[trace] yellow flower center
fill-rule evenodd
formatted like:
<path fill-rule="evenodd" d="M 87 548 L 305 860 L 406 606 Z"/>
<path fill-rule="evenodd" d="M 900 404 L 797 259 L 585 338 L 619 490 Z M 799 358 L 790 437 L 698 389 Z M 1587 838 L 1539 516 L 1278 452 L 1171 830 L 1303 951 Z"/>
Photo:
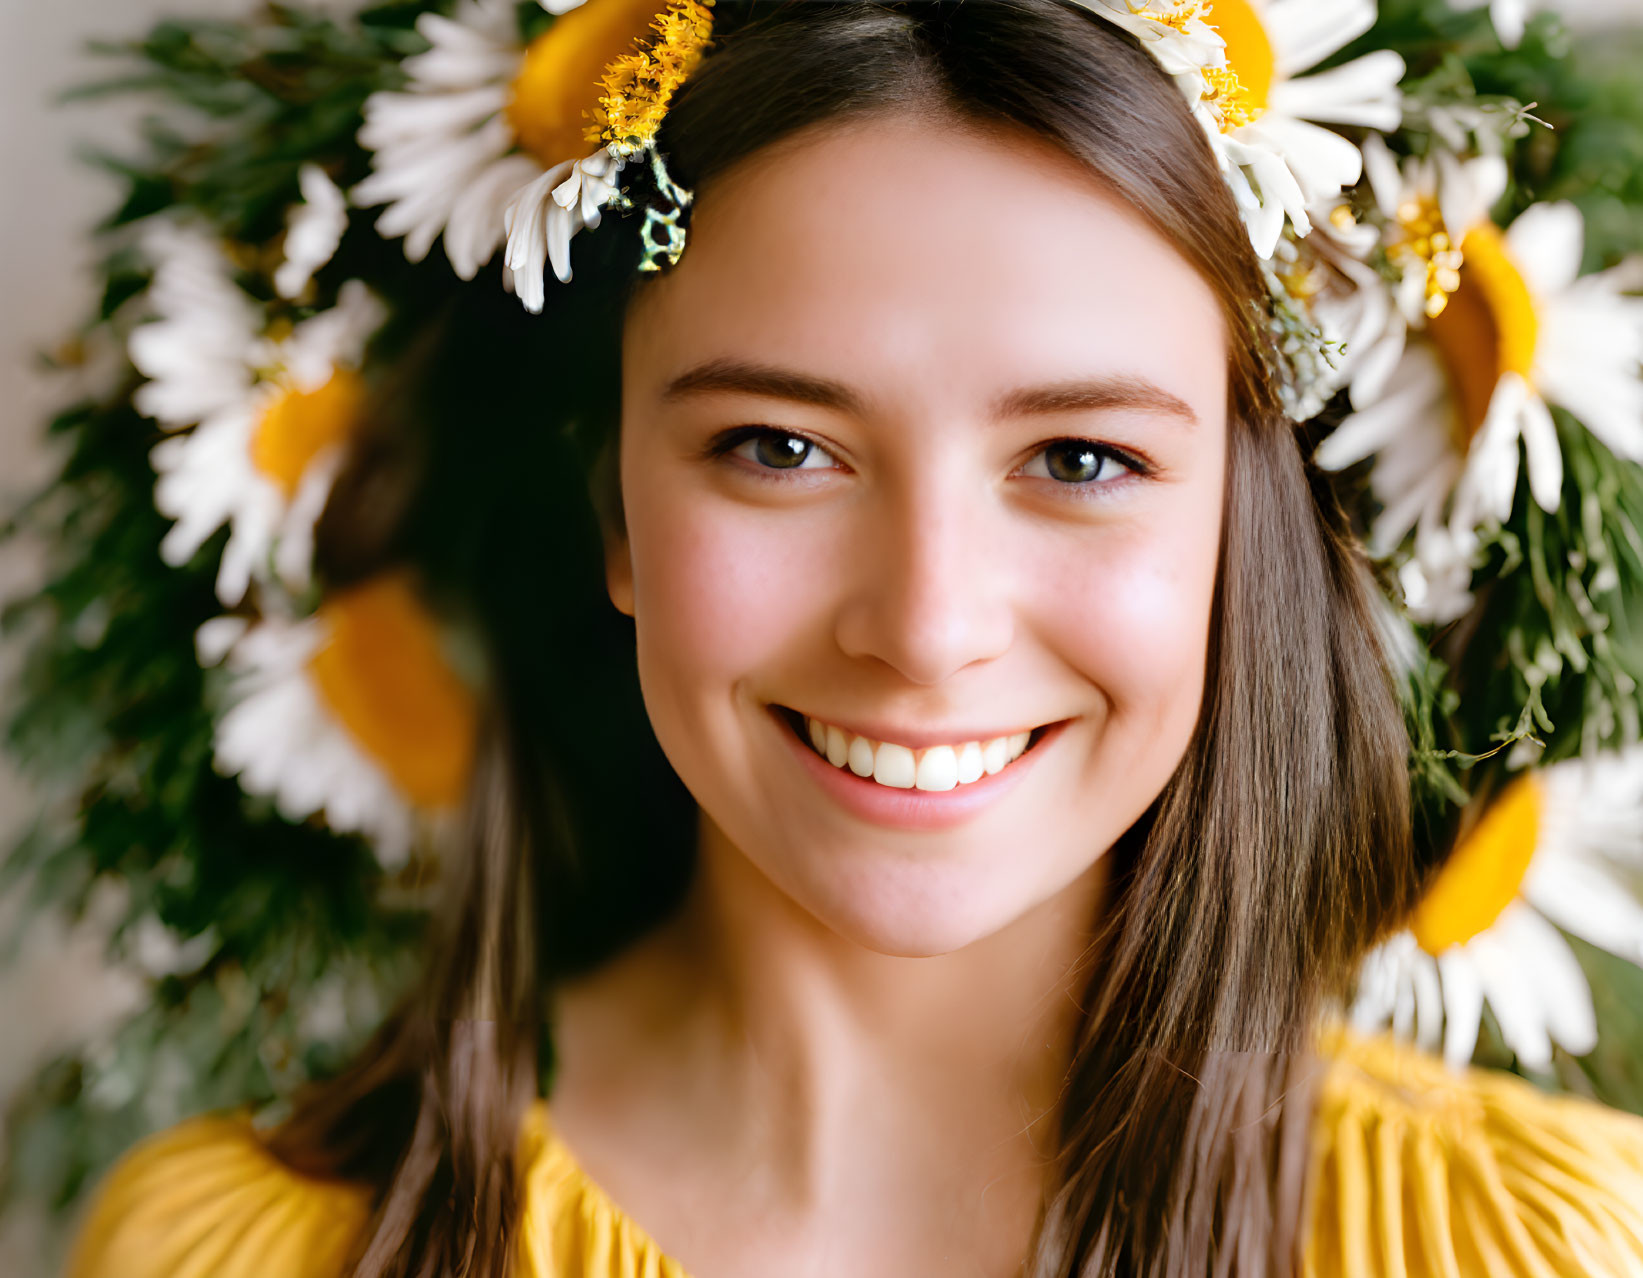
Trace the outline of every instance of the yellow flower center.
<path fill-rule="evenodd" d="M 426 807 L 444 807 L 460 801 L 466 787 L 475 747 L 477 714 L 474 698 L 443 657 L 435 624 L 418 599 L 407 574 L 395 571 L 333 595 L 317 611 L 329 635 L 309 662 L 309 671 L 324 701 L 357 744 L 385 771 L 411 803 Z"/>
<path fill-rule="evenodd" d="M 293 496 L 310 462 L 325 448 L 347 437 L 357 420 L 364 397 L 364 383 L 358 372 L 338 368 L 324 385 L 310 392 L 287 389 L 270 405 L 255 428 L 249 445 L 253 465 L 280 488 L 288 500 Z"/>
<path fill-rule="evenodd" d="M 1426 278 L 1424 310 L 1429 319 L 1434 319 L 1446 309 L 1451 296 L 1460 286 L 1460 270 L 1464 262 L 1463 254 L 1454 242 L 1444 221 L 1440 206 L 1434 197 L 1424 195 L 1408 199 L 1398 210 L 1396 222 L 1401 237 L 1388 248 L 1388 256 L 1404 269 L 1423 271 Z"/>
<path fill-rule="evenodd" d="M 1277 75 L 1276 53 L 1263 22 L 1251 0 L 1216 0 L 1206 19 L 1225 40 L 1227 67 L 1205 73 L 1211 87 L 1211 106 L 1217 113 L 1223 131 L 1229 131 L 1258 119 L 1266 111 Z"/>
<path fill-rule="evenodd" d="M 586 132 L 588 121 L 601 99 L 607 67 L 635 51 L 636 44 L 648 37 L 662 7 L 658 0 L 592 0 L 558 17 L 526 48 L 505 114 L 522 148 L 546 167 L 587 156 Z"/>
<path fill-rule="evenodd" d="M 1210 7 L 1208 0 L 1125 0 L 1132 15 L 1143 16 L 1153 21 L 1186 34 L 1192 22 L 1204 18 Z M 1160 9 L 1153 7 L 1159 3 L 1167 7 Z"/>
<path fill-rule="evenodd" d="M 1449 372 L 1458 398 L 1457 442 L 1464 452 L 1485 420 L 1496 387 L 1504 373 L 1516 373 L 1531 381 L 1539 334 L 1539 318 L 1529 286 L 1508 253 L 1504 235 L 1491 223 L 1482 223 L 1467 232 L 1461 246 L 1463 261 L 1456 287 L 1444 308 L 1428 326 Z"/>
<path fill-rule="evenodd" d="M 1465 942 L 1487 929 L 1517 896 L 1538 844 L 1542 803 L 1540 784 L 1532 774 L 1525 774 L 1513 781 L 1487 809 L 1469 835 L 1463 838 L 1412 915 L 1411 929 L 1421 947 L 1434 956 Z"/>
<path fill-rule="evenodd" d="M 1321 293 L 1328 284 L 1328 276 L 1315 259 L 1308 256 L 1301 256 L 1285 269 L 1277 273 L 1287 295 L 1305 301 L 1312 299 Z"/>
<path fill-rule="evenodd" d="M 603 92 L 586 135 L 587 142 L 615 144 L 627 155 L 643 148 L 654 136 L 677 88 L 692 74 L 712 36 L 711 0 L 673 0 L 652 26 L 657 34 L 649 48 L 618 59 L 607 71 L 603 80 Z"/>

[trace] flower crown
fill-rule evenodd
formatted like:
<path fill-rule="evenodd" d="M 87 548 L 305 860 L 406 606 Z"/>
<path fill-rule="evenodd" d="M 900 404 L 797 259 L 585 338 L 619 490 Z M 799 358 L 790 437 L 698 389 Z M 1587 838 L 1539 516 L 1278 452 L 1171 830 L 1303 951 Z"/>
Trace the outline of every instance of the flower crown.
<path fill-rule="evenodd" d="M 1592 1045 L 1593 1005 L 1560 927 L 1616 954 L 1643 959 L 1643 646 L 1634 601 L 1643 596 L 1643 299 L 1643 238 L 1618 217 L 1594 225 L 1590 258 L 1619 264 L 1586 274 L 1587 225 L 1574 203 L 1534 201 L 1548 149 L 1576 146 L 1591 106 L 1559 115 L 1558 25 L 1547 17 L 1524 30 L 1524 0 L 1403 0 L 1069 0 L 1132 36 L 1174 82 L 1209 141 L 1265 269 L 1290 410 L 1317 467 L 1337 478 L 1385 589 L 1381 619 L 1412 727 L 1416 788 L 1438 816 L 1470 798 L 1457 776 L 1476 767 L 1487 796 L 1410 926 L 1371 956 L 1360 981 L 1356 1015 L 1441 1041 L 1453 1061 L 1470 1055 L 1487 1001 L 1522 1062 L 1544 1064 L 1553 1042 L 1578 1053 Z M 330 30 L 332 61 L 308 48 L 314 104 L 372 48 L 387 88 L 366 97 L 357 134 L 371 171 L 345 135 L 288 164 L 294 204 L 282 238 L 264 245 L 266 219 L 161 215 L 138 245 L 152 272 L 125 353 L 145 380 L 130 403 L 166 434 L 150 453 L 168 563 L 187 565 L 227 526 L 214 588 L 226 612 L 196 632 L 199 664 L 225 668 L 212 714 L 214 762 L 289 818 L 366 834 L 385 862 L 408 856 L 424 823 L 460 798 L 476 736 L 476 704 L 408 572 L 325 590 L 312 566 L 313 528 L 360 423 L 387 305 L 375 296 L 386 266 L 368 227 L 349 224 L 349 208 L 379 208 L 374 227 L 419 264 L 439 241 L 455 276 L 470 281 L 501 252 L 501 276 L 531 312 L 544 309 L 547 273 L 570 280 L 572 239 L 611 209 L 642 206 L 643 270 L 679 260 L 691 195 L 671 178 L 655 140 L 668 108 L 713 39 L 712 0 L 427 1 L 409 57 L 403 29 L 366 13 Z M 1494 83 L 1536 85 L 1560 129 L 1554 134 L 1514 101 L 1478 94 L 1458 48 Z M 1604 117 L 1590 137 L 1643 149 L 1643 109 L 1636 120 Z M 1550 188 L 1557 197 L 1625 201 L 1589 177 Z M 297 82 L 306 71 L 283 30 L 267 40 Z M 162 165 L 132 206 L 187 183 Z M 252 108 L 221 150 L 268 135 Z M 429 264 L 429 287 L 461 288 Z"/>

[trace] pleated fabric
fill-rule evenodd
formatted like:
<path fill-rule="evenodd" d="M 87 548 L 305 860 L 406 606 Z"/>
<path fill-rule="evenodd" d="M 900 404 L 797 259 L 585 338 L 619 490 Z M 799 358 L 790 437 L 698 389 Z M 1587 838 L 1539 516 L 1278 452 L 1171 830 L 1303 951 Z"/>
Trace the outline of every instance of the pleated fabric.
<path fill-rule="evenodd" d="M 1546 1095 L 1518 1078 L 1485 1070 L 1450 1071 L 1441 1061 L 1385 1037 L 1367 1038 L 1330 1026 L 1319 1043 L 1327 1065 L 1312 1137 L 1316 1188 L 1303 1278 L 1643 1278 L 1643 1119 L 1572 1097 Z M 348 1256 L 371 1211 L 372 1193 L 362 1186 L 304 1176 L 272 1157 L 244 1115 L 195 1119 L 140 1145 L 114 1169 L 96 1196 L 66 1270 L 66 1278 L 343 1278 Z M 522 1202 L 515 1263 L 516 1278 L 688 1278 L 685 1268 L 670 1257 L 586 1175 L 553 1127 L 549 1107 L 539 1100 L 526 1112 L 518 1148 Z"/>
<path fill-rule="evenodd" d="M 1549 1095 L 1511 1074 L 1477 1069 L 1452 1071 L 1439 1060 L 1383 1037 L 1365 1038 L 1331 1027 L 1321 1045 L 1330 1062 L 1313 1131 L 1316 1184 L 1305 1278 L 1643 1278 L 1643 1119 L 1578 1098 Z"/>

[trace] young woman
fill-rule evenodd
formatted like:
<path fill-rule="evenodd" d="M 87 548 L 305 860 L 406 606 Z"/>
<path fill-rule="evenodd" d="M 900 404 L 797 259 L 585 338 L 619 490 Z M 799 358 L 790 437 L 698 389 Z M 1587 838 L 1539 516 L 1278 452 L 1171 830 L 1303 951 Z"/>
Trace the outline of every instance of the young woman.
<path fill-rule="evenodd" d="M 1409 908 L 1423 871 L 1412 853 L 1405 733 L 1363 563 L 1277 403 L 1259 263 L 1214 155 L 1171 81 L 1125 32 L 1059 0 L 977 4 L 794 4 L 721 26 L 657 135 L 672 176 L 694 193 L 687 250 L 660 276 L 615 272 L 621 383 L 600 488 L 608 600 L 627 618 L 649 727 L 692 801 L 672 831 L 693 853 L 684 873 L 661 851 L 647 873 L 681 891 L 602 879 L 600 892 L 662 902 L 602 961 L 568 974 L 538 921 L 601 906 L 554 896 L 555 867 L 600 845 L 601 829 L 676 811 L 639 738 L 591 721 L 550 749 L 495 714 L 430 984 L 357 1064 L 266 1135 L 238 1119 L 201 1119 L 144 1147 L 115 1172 L 81 1238 L 72 1278 L 695 1274 L 699 1278 L 981 1275 L 1567 1273 L 1584 1252 L 1643 1264 L 1637 1197 L 1591 1189 L 1598 1167 L 1643 1167 L 1638 1125 L 1516 1084 L 1443 1076 L 1410 1054 L 1314 1029 L 1358 955 Z M 1555 1145 L 1560 1177 L 1529 1187 L 1517 1172 Z M 552 1034 L 553 1072 L 539 1098 L 538 1017 Z M 580 802 L 576 778 L 594 773 L 613 802 Z"/>

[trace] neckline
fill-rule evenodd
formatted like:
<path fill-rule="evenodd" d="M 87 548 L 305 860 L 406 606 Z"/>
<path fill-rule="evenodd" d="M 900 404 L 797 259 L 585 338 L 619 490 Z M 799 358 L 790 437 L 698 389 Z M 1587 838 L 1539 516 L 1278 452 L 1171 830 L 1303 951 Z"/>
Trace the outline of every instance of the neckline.
<path fill-rule="evenodd" d="M 520 1140 L 520 1163 L 525 1215 L 538 1226 L 533 1240 L 528 1223 L 523 1243 L 537 1263 L 535 1278 L 561 1274 L 568 1278 L 603 1278 L 607 1275 L 656 1274 L 663 1278 L 690 1278 L 689 1273 L 587 1172 L 554 1123 L 549 1101 L 538 1097 L 526 1112 Z"/>
<path fill-rule="evenodd" d="M 530 1105 L 521 1126 L 519 1157 L 523 1213 L 528 1219 L 521 1246 L 533 1264 L 527 1278 L 623 1278 L 641 1274 L 658 1278 L 692 1278 L 688 1270 L 661 1247 L 652 1236 L 583 1165 L 554 1122 L 550 1100 L 538 1096 Z M 1354 1066 L 1380 1053 L 1395 1062 L 1418 1053 L 1389 1040 L 1389 1036 L 1359 1035 L 1345 1024 L 1325 1022 L 1310 1045 L 1323 1069 L 1323 1091 L 1341 1091 Z"/>

